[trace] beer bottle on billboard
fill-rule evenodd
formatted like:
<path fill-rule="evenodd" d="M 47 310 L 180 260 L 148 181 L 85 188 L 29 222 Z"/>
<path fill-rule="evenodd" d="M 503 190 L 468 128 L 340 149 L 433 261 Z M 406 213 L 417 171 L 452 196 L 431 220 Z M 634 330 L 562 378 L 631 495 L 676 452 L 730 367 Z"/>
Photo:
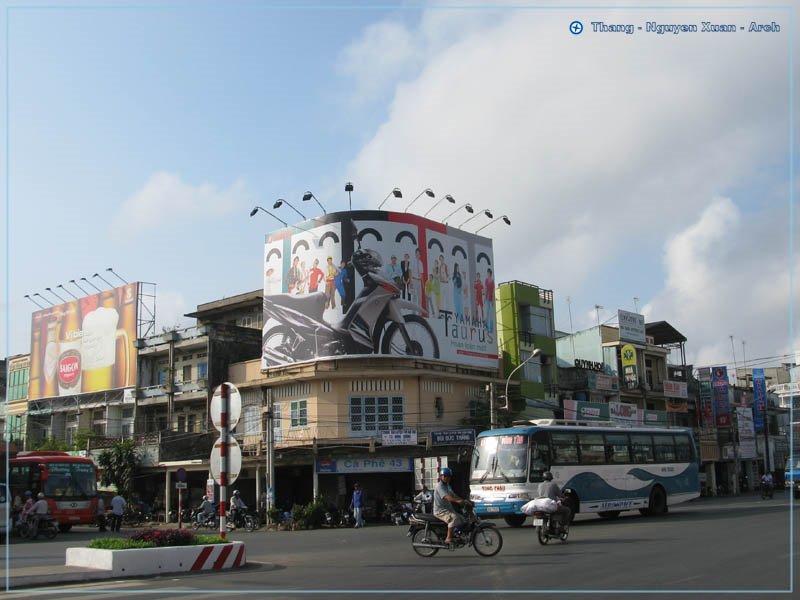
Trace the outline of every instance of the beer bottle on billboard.
<path fill-rule="evenodd" d="M 121 336 L 117 338 L 116 358 L 117 356 L 116 373 L 118 387 L 126 387 L 135 385 L 136 377 L 136 362 L 135 349 L 126 345 L 135 340 L 137 336 L 137 292 L 136 284 L 129 284 L 121 288 L 119 308 L 120 320 L 119 328 L 127 333 L 128 340 Z M 123 359 L 126 354 L 130 356 L 126 371 Z"/>
<path fill-rule="evenodd" d="M 45 398 L 58 396 L 58 388 L 57 375 L 59 354 L 58 347 L 58 318 L 51 318 L 47 323 L 44 357 L 44 387 L 42 395 Z"/>
<path fill-rule="evenodd" d="M 40 323 L 34 322 L 32 334 L 31 354 L 31 358 L 29 375 L 28 400 L 35 400 L 41 398 L 42 390 L 42 376 L 41 343 L 41 330 Z"/>
<path fill-rule="evenodd" d="M 65 312 L 60 335 L 58 369 L 58 381 L 59 395 L 68 395 L 81 393 L 82 370 L 83 366 L 82 355 L 82 335 L 80 313 L 80 308 L 78 300 L 65 304 Z"/>

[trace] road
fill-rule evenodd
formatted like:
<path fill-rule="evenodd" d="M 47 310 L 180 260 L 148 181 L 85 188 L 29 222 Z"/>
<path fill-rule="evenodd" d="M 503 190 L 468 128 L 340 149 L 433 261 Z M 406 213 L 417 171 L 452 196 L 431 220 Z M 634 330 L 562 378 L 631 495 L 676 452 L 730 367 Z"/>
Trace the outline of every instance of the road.
<path fill-rule="evenodd" d="M 776 494 L 775 499 L 763 501 L 756 496 L 696 501 L 670 508 L 669 515 L 657 518 L 642 517 L 637 513 L 624 513 L 617 521 L 604 521 L 594 516 L 579 515 L 566 542 L 540 546 L 531 527 L 515 529 L 500 525 L 505 545 L 497 557 L 484 559 L 468 548 L 440 553 L 431 559 L 420 558 L 412 551 L 405 527 L 375 525 L 360 529 L 326 529 L 313 531 L 240 533 L 232 538 L 248 541 L 248 567 L 235 572 L 97 582 L 80 586 L 59 586 L 57 594 L 43 594 L 42 598 L 84 597 L 99 599 L 167 596 L 217 598 L 226 593 L 259 591 L 258 597 L 291 598 L 308 595 L 342 598 L 394 594 L 418 597 L 431 591 L 457 590 L 463 595 L 486 592 L 486 597 L 521 597 L 538 592 L 545 597 L 558 593 L 560 598 L 587 598 L 602 592 L 624 594 L 626 598 L 646 598 L 674 591 L 684 598 L 695 590 L 706 598 L 727 597 L 735 592 L 737 598 L 757 598 L 769 595 L 791 595 L 792 560 L 798 551 L 797 519 L 792 520 L 788 494 Z M 38 541 L 11 545 L 10 569 L 31 563 L 62 565 L 65 547 L 84 544 L 95 533 L 80 529 L 50 542 Z M 5 598 L 24 598 L 31 594 L 13 591 Z"/>

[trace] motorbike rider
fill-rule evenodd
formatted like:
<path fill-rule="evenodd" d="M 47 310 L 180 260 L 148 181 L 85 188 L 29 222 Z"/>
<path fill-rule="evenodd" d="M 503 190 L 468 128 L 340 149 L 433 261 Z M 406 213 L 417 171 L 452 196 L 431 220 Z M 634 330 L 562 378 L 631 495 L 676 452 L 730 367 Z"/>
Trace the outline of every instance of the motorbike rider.
<path fill-rule="evenodd" d="M 543 475 L 544 481 L 539 484 L 537 496 L 541 498 L 549 498 L 559 503 L 555 515 L 563 526 L 569 524 L 572 514 L 571 509 L 560 502 L 560 495 L 561 491 L 559 487 L 553 480 L 553 476 L 550 471 L 546 471 Z"/>
<path fill-rule="evenodd" d="M 466 501 L 455 494 L 450 484 L 452 476 L 451 468 L 445 467 L 440 470 L 440 477 L 434 492 L 434 515 L 441 520 L 447 523 L 447 536 L 443 543 L 448 545 L 452 543 L 452 537 L 455 529 L 459 528 L 464 522 L 463 517 L 455 511 L 453 504 L 463 505 Z"/>
<path fill-rule="evenodd" d="M 214 505 L 209 499 L 207 495 L 203 495 L 201 504 L 197 507 L 198 513 L 196 517 L 197 522 L 203 523 L 210 519 L 214 514 Z"/>
<path fill-rule="evenodd" d="M 33 505 L 31 511 L 29 514 L 29 518 L 31 526 L 31 537 L 36 538 L 41 521 L 45 519 L 49 512 L 49 508 L 43 492 L 38 492 L 37 500 Z"/>
<path fill-rule="evenodd" d="M 232 498 L 230 502 L 230 519 L 232 523 L 236 524 L 241 515 L 247 510 L 247 506 L 241 498 L 240 491 L 238 490 L 234 490 Z"/>
<path fill-rule="evenodd" d="M 763 491 L 767 494 L 771 494 L 773 489 L 773 477 L 771 472 L 767 472 L 762 475 L 761 484 Z"/>
<path fill-rule="evenodd" d="M 419 504 L 422 513 L 429 513 L 431 510 L 431 504 L 433 501 L 433 495 L 424 483 L 420 492 L 414 497 L 413 501 Z"/>

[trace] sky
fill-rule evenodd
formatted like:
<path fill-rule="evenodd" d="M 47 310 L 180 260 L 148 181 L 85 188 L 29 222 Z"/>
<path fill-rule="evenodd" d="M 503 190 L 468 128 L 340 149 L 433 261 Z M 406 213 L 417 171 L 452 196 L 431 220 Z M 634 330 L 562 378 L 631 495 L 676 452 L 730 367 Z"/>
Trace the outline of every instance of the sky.
<path fill-rule="evenodd" d="M 301 196 L 311 190 L 329 212 L 348 210 L 345 182 L 353 182 L 353 209 L 376 208 L 395 186 L 404 193 L 383 207 L 400 211 L 424 188 L 432 188 L 437 200 L 421 197 L 412 209 L 422 214 L 445 195 L 511 219 L 510 227 L 499 221 L 481 232 L 493 238 L 497 281 L 522 280 L 553 291 L 556 328 L 567 332 L 616 321 L 617 309 L 642 311 L 648 322 L 667 320 L 687 338 L 686 361 L 697 366 L 762 367 L 797 361 L 799 346 L 792 307 L 797 301 L 797 183 L 791 179 L 797 108 L 797 47 L 792 45 L 792 12 L 750 1 L 751 8 L 630 8 L 630 3 L 588 2 L 578 9 L 510 2 L 471 4 L 372 2 L 343 4 L 254 2 L 81 2 L 79 6 L 56 0 L 3 9 L 5 93 L 3 128 L 3 331 L 0 356 L 29 352 L 31 303 L 25 296 L 51 289 L 68 299 L 58 284 L 82 296 L 68 281 L 99 274 L 118 284 L 108 267 L 126 280 L 156 283 L 156 328 L 192 325 L 184 316 L 199 304 L 260 288 L 265 234 L 281 225 L 263 212 L 248 217 L 255 204 L 290 222 L 301 219 L 286 205 L 272 212 L 274 200 L 284 198 L 308 217 L 321 211 Z M 700 24 L 704 21 L 744 26 L 734 33 L 646 33 L 646 22 Z M 632 34 L 593 31 L 592 22 L 642 26 Z M 780 32 L 748 32 L 749 23 L 778 24 Z M 569 32 L 574 19 L 585 25 L 580 35 Z M 448 213 L 443 203 L 429 217 L 442 218 Z M 487 224 L 480 216 L 467 229 Z"/>

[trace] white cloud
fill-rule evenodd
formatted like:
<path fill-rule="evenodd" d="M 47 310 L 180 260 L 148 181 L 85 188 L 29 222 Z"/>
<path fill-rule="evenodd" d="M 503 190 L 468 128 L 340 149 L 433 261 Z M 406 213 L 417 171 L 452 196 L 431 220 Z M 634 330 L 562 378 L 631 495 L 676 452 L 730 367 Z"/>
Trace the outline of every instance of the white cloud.
<path fill-rule="evenodd" d="M 174 173 L 159 172 L 152 175 L 140 190 L 131 195 L 121 206 L 115 218 L 115 223 L 112 229 L 115 233 L 115 240 L 124 242 L 133 240 L 144 231 L 152 231 L 162 228 L 174 227 L 175 223 L 183 223 L 209 217 L 224 215 L 240 209 L 247 205 L 248 194 L 244 182 L 238 179 L 226 189 L 220 189 L 214 185 L 207 183 L 194 186 L 187 183 Z"/>
<path fill-rule="evenodd" d="M 374 209 L 394 185 L 402 188 L 404 200 L 390 200 L 385 208 L 400 210 L 418 191 L 431 186 L 440 199 L 446 192 L 478 209 L 488 206 L 511 217 L 514 226 L 506 232 L 500 222 L 484 232 L 494 236 L 499 280 L 521 279 L 553 289 L 558 299 L 571 294 L 578 327 L 595 324 L 594 303 L 605 305 L 607 315 L 635 295 L 651 300 L 652 320 L 668 319 L 689 338 L 689 348 L 699 360 L 722 351 L 730 333 L 748 339 L 748 356 L 769 356 L 785 351 L 788 268 L 784 206 L 767 210 L 762 205 L 768 194 L 786 201 L 781 187 L 788 144 L 787 63 L 788 37 L 721 36 L 569 35 L 564 12 L 510 11 L 456 33 L 446 15 L 423 16 L 419 29 L 408 29 L 403 45 L 426 48 L 422 56 L 401 53 L 409 61 L 418 60 L 414 77 L 395 77 L 394 94 L 387 117 L 348 165 L 347 174 L 359 187 L 359 201 Z M 640 12 L 585 13 L 584 22 L 642 19 Z M 357 50 L 361 56 L 381 54 L 380 39 L 364 36 Z M 683 22 L 687 14 L 658 11 L 659 22 Z M 768 244 L 751 238 L 755 223 L 771 238 Z M 450 43 L 432 45 L 438 33 Z M 447 214 L 443 204 L 431 217 Z M 566 322 L 567 314 L 556 314 L 557 321 Z"/>

